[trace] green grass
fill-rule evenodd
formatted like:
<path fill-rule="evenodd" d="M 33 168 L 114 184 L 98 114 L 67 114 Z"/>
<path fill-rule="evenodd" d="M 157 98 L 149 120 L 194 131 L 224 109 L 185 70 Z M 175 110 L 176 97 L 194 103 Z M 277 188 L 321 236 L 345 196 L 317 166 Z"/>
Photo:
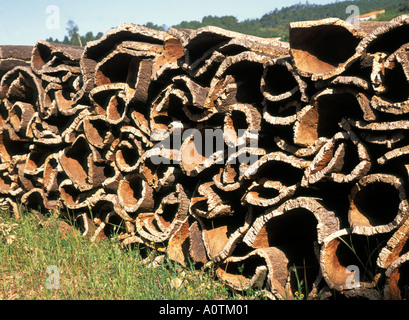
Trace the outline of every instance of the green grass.
<path fill-rule="evenodd" d="M 33 215 L 28 213 L 22 214 L 22 219 L 18 221 L 0 212 L 0 299 L 23 299 L 92 300 L 96 299 L 113 300 L 128 299 L 147 300 L 168 299 L 172 300 L 187 299 L 200 299 L 204 300 L 217 299 L 241 299 L 242 296 L 234 294 L 214 278 L 214 270 L 206 269 L 183 268 L 165 258 L 162 264 L 155 268 L 149 267 L 143 263 L 143 258 L 140 251 L 136 249 L 121 249 L 118 242 L 114 239 L 92 243 L 75 231 L 64 235 L 57 227 L 59 220 L 55 218 L 50 218 L 55 227 L 44 228 L 39 225 L 38 221 Z M 49 266 L 57 266 L 59 273 L 59 289 L 48 289 L 45 283 L 53 277 L 52 273 L 47 275 L 46 271 Z"/>

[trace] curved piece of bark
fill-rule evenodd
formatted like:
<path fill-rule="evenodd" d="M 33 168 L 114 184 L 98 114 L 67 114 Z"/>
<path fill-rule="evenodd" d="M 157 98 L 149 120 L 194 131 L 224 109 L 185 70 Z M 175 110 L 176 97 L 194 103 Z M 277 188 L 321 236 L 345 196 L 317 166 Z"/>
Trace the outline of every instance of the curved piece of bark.
<path fill-rule="evenodd" d="M 409 208 L 404 182 L 399 177 L 388 174 L 371 174 L 361 178 L 352 189 L 349 195 L 350 208 L 348 214 L 348 220 L 351 227 L 360 228 L 369 235 L 376 233 L 386 233 L 394 230 L 408 214 Z"/>
<path fill-rule="evenodd" d="M 271 206 L 280 202 L 292 196 L 295 192 L 301 180 L 304 170 L 311 162 L 280 152 L 273 152 L 261 157 L 258 161 L 249 166 L 248 168 L 240 178 L 244 180 L 251 180 L 252 184 L 243 196 L 242 202 L 262 207 Z"/>
<path fill-rule="evenodd" d="M 321 247 L 320 254 L 320 263 L 322 274 L 327 284 L 330 288 L 341 292 L 345 291 L 360 290 L 365 290 L 375 288 L 380 278 L 379 270 L 377 269 L 376 262 L 377 257 L 374 251 L 380 247 L 384 241 L 388 238 L 386 234 L 375 234 L 370 237 L 366 234 L 360 232 L 359 228 L 346 228 L 333 233 L 325 239 Z M 358 275 L 354 275 L 355 271 L 359 271 L 359 283 L 354 282 Z M 351 265 L 355 268 L 348 269 Z"/>
<path fill-rule="evenodd" d="M 21 203 L 27 207 L 38 211 L 44 214 L 50 211 L 53 212 L 57 212 L 60 207 L 60 200 L 49 200 L 47 195 L 42 188 L 35 188 L 22 195 L 21 199 Z"/>
<path fill-rule="evenodd" d="M 173 122 L 179 122 L 185 119 L 185 115 L 181 112 L 188 101 L 188 99 L 183 91 L 177 88 L 174 84 L 170 84 L 163 90 L 162 90 L 154 100 L 150 108 L 149 122 L 151 135 L 151 139 L 155 141 L 163 141 L 171 132 L 171 127 Z"/>
<path fill-rule="evenodd" d="M 344 72 L 346 68 L 354 62 L 360 56 L 356 52 L 357 47 L 364 35 L 352 25 L 344 21 L 337 18 L 329 18 L 321 20 L 313 21 L 292 22 L 290 25 L 290 52 L 294 62 L 294 65 L 300 75 L 306 77 L 310 77 L 314 80 L 331 78 Z"/>
<path fill-rule="evenodd" d="M 100 165 L 97 165 L 96 161 L 98 160 L 99 156 L 94 147 L 89 145 L 84 135 L 79 135 L 76 139 L 73 144 L 61 151 L 60 156 L 60 163 L 64 171 L 67 175 L 74 183 L 77 188 L 81 191 L 89 190 L 95 187 L 101 186 L 101 183 L 106 179 L 104 171 L 104 166 Z"/>
<path fill-rule="evenodd" d="M 181 170 L 172 164 L 178 163 L 180 157 L 178 150 L 163 148 L 156 146 L 144 152 L 144 153 L 140 158 L 137 165 L 139 174 L 141 174 L 145 181 L 156 191 L 160 191 L 160 189 L 169 187 L 173 185 L 181 175 Z"/>
<path fill-rule="evenodd" d="M 199 224 L 199 228 L 203 243 L 208 257 L 213 261 L 218 262 L 223 260 L 230 256 L 233 251 L 249 229 L 253 218 L 252 208 L 249 206 L 243 208 L 240 212 L 236 212 L 233 216 L 227 217 L 223 217 L 216 219 L 208 219 L 197 217 Z"/>
<path fill-rule="evenodd" d="M 93 222 L 96 228 L 91 237 L 91 241 L 102 240 L 112 237 L 113 235 L 122 233 L 127 231 L 127 222 L 132 220 L 123 209 L 122 209 L 117 196 L 113 194 L 102 194 L 92 197 L 90 197 L 87 202 L 92 211 Z"/>
<path fill-rule="evenodd" d="M 247 104 L 236 104 L 229 106 L 229 111 L 225 114 L 224 121 L 223 134 L 224 140 L 227 146 L 234 149 L 240 146 L 247 146 L 251 144 L 251 141 L 255 141 L 258 133 L 261 129 L 261 115 L 259 111 L 255 106 Z"/>
<path fill-rule="evenodd" d="M 73 73 L 80 74 L 80 69 L 79 62 L 84 50 L 82 47 L 53 43 L 40 40 L 34 46 L 31 57 L 31 67 L 33 71 L 41 76 L 42 74 L 51 75 L 54 77 L 60 77 L 64 73 Z"/>
<path fill-rule="evenodd" d="M 210 88 L 209 95 L 205 102 L 206 105 L 215 106 L 218 111 L 223 113 L 227 111 L 228 106 L 236 103 L 247 104 L 262 103 L 263 97 L 260 88 L 260 84 L 264 69 L 264 63 L 271 60 L 271 56 L 266 54 L 248 51 L 227 58 L 221 63 L 210 84 Z"/>
<path fill-rule="evenodd" d="M 139 174 L 133 173 L 124 176 L 124 179 L 119 181 L 118 189 L 117 194 L 121 205 L 122 205 L 126 212 L 131 213 L 147 213 L 154 211 L 154 207 L 153 190 L 143 178 Z"/>
<path fill-rule="evenodd" d="M 406 44 L 391 55 L 386 59 L 381 62 L 383 62 L 381 70 L 381 87 L 385 90 L 377 90 L 382 92 L 380 92 L 372 97 L 371 104 L 374 109 L 389 114 L 400 115 L 409 113 L 409 46 Z"/>
<path fill-rule="evenodd" d="M 189 217 L 186 217 L 184 221 L 181 224 L 178 230 L 176 231 L 170 236 L 166 252 L 169 259 L 178 263 L 184 266 L 186 266 L 189 260 L 189 251 L 190 247 L 189 238 L 190 234 L 189 229 L 190 224 L 189 223 Z"/>
<path fill-rule="evenodd" d="M 106 120 L 108 123 L 116 125 L 126 120 L 126 113 L 128 108 L 127 99 L 129 96 L 128 92 L 129 88 L 127 84 L 119 83 L 113 83 L 111 84 L 103 85 L 93 88 L 90 93 L 90 98 L 95 108 L 96 114 L 106 116 Z"/>
<path fill-rule="evenodd" d="M 80 209 L 88 208 L 90 204 L 90 201 L 96 201 L 92 199 L 100 199 L 105 192 L 102 188 L 97 189 L 93 189 L 86 191 L 81 191 L 77 189 L 73 182 L 69 179 L 64 179 L 59 185 L 59 193 L 61 200 L 66 207 L 73 210 Z"/>
<path fill-rule="evenodd" d="M 33 48 L 32 46 L 18 45 L 2 45 L 0 48 L 0 80 L 5 73 L 14 68 L 18 66 L 30 66 L 31 54 Z"/>
<path fill-rule="evenodd" d="M 19 185 L 18 180 L 18 175 L 14 173 L 9 173 L 7 169 L 3 167 L 1 171 L 0 169 L 0 194 L 14 196 L 21 196 L 24 192 L 21 186 Z"/>
<path fill-rule="evenodd" d="M 307 102 L 308 98 L 306 94 L 307 83 L 303 80 L 295 70 L 291 62 L 290 57 L 286 57 L 282 58 L 274 59 L 267 61 L 264 65 L 264 71 L 261 80 L 261 91 L 266 99 L 273 102 L 282 101 L 288 99 L 295 99 L 296 97 L 303 102 Z"/>
<path fill-rule="evenodd" d="M 303 158 L 308 157 L 315 156 L 323 146 L 327 143 L 329 139 L 322 137 L 318 138 L 313 144 L 309 146 L 304 148 L 296 146 L 287 142 L 287 141 L 283 139 L 278 136 L 276 136 L 275 138 L 274 136 L 274 141 L 279 149 L 283 151 L 293 155 L 297 157 Z"/>
<path fill-rule="evenodd" d="M 145 151 L 152 147 L 152 143 L 146 138 L 140 130 L 132 126 L 123 126 L 120 130 L 120 141 L 117 147 L 117 150 L 115 154 L 115 163 L 119 170 L 125 173 L 129 173 L 137 170 L 139 166 L 139 158 L 143 155 Z"/>
<path fill-rule="evenodd" d="M 3 125 L 0 129 L 0 162 L 11 162 L 13 158 L 22 155 L 26 155 L 29 151 L 30 143 L 26 140 L 21 140 L 19 136 L 17 136 L 12 128 L 8 125 Z"/>
<path fill-rule="evenodd" d="M 377 28 L 367 35 L 359 44 L 357 48 L 357 54 L 370 53 L 383 52 L 389 54 L 391 54 L 401 47 L 403 45 L 409 42 L 408 32 L 409 28 L 409 15 L 401 15 L 382 25 Z"/>
<path fill-rule="evenodd" d="M 384 294 L 384 298 L 388 300 L 407 300 L 408 276 L 408 269 L 409 253 L 405 253 L 405 254 L 396 259 L 388 268 L 385 273 L 386 277 L 386 282 Z"/>
<path fill-rule="evenodd" d="M 87 140 L 89 144 L 96 148 L 103 149 L 108 147 L 114 140 L 114 136 L 111 130 L 111 126 L 106 120 L 105 116 L 101 115 L 89 115 L 84 118 L 81 123 L 82 129 Z"/>
<path fill-rule="evenodd" d="M 14 103 L 9 112 L 9 122 L 15 132 L 20 134 L 25 135 L 27 127 L 30 121 L 34 114 L 35 110 L 32 104 L 21 102 Z"/>
<path fill-rule="evenodd" d="M 323 205 L 324 201 L 322 199 L 307 197 L 300 197 L 288 200 L 278 207 L 276 206 L 266 210 L 263 214 L 256 218 L 252 226 L 243 239 L 243 242 L 252 247 L 257 249 L 275 247 L 281 250 L 285 255 L 288 261 L 288 267 L 295 267 L 291 273 L 288 273 L 288 287 L 286 286 L 287 292 L 291 293 L 290 289 L 294 291 L 298 289 L 296 285 L 296 272 L 302 272 L 308 285 L 308 289 L 312 291 L 321 278 L 319 263 L 319 247 L 327 236 L 339 230 L 340 223 L 335 213 L 329 210 Z"/>
<path fill-rule="evenodd" d="M 88 94 L 91 89 L 95 86 L 96 72 L 97 64 L 101 62 L 112 50 L 120 46 L 129 52 L 133 50 L 146 51 L 146 49 L 153 52 L 158 51 L 160 45 L 163 47 L 162 52 L 162 58 L 157 61 L 152 73 L 155 74 L 161 67 L 167 63 L 175 63 L 181 54 L 181 48 L 175 42 L 175 38 L 166 32 L 155 30 L 142 26 L 137 25 L 130 23 L 124 23 L 118 27 L 110 30 L 106 33 L 99 40 L 88 42 L 84 50 L 80 63 L 82 73 L 84 77 L 83 82 L 83 86 L 77 97 L 79 99 Z"/>
<path fill-rule="evenodd" d="M 63 170 L 59 162 L 59 153 L 53 153 L 48 155 L 44 162 L 43 167 L 43 182 L 46 192 L 57 192 L 59 189 L 59 183 L 63 174 Z"/>
<path fill-rule="evenodd" d="M 16 67 L 6 73 L 1 79 L 0 85 L 1 89 L 8 101 L 14 103 L 18 101 L 28 103 L 35 107 L 35 111 L 44 111 L 45 104 L 44 103 L 44 90 L 41 84 L 40 80 L 32 71 L 29 67 Z"/>
<path fill-rule="evenodd" d="M 185 59 L 183 67 L 189 71 L 193 71 L 208 60 L 211 55 L 218 49 L 229 44 L 233 40 L 236 47 L 243 47 L 253 51 L 271 54 L 282 55 L 286 55 L 288 52 L 288 44 L 280 41 L 269 39 L 265 39 L 239 33 L 212 26 L 205 26 L 194 31 L 185 29 L 175 29 L 171 28 L 169 32 L 180 40 L 184 48 L 185 54 Z"/>
<path fill-rule="evenodd" d="M 297 113 L 301 111 L 302 107 L 302 103 L 298 100 L 294 100 L 286 102 L 279 102 L 271 103 L 265 100 L 263 102 L 263 119 L 270 124 L 275 125 L 292 125 L 297 119 Z"/>
<path fill-rule="evenodd" d="M 294 126 L 294 141 L 297 145 L 306 146 L 313 144 L 319 137 L 323 137 L 330 138 L 339 131 L 339 124 L 344 116 L 355 119 L 366 119 L 366 121 L 372 121 L 376 119 L 374 114 L 370 106 L 370 101 L 366 95 L 358 91 L 351 88 L 326 88 L 312 97 L 311 104 L 302 109 L 297 116 L 297 120 Z"/>
<path fill-rule="evenodd" d="M 203 86 L 196 82 L 192 79 L 186 76 L 182 75 L 182 76 L 173 77 L 172 81 L 177 84 L 178 89 L 185 91 L 189 98 L 188 102 L 182 105 L 183 110 L 188 119 L 194 122 L 202 122 L 209 119 L 214 113 L 214 109 L 206 107 L 205 100 L 209 93 L 209 88 Z"/>
<path fill-rule="evenodd" d="M 216 272 L 217 277 L 227 286 L 238 291 L 245 291 L 251 288 L 260 289 L 265 289 L 271 292 L 275 298 L 280 300 L 291 299 L 293 295 L 285 290 L 288 273 L 288 260 L 284 252 L 277 248 L 272 247 L 255 250 L 242 257 L 231 256 L 218 265 Z"/>
<path fill-rule="evenodd" d="M 149 241 L 159 242 L 163 242 L 170 239 L 182 226 L 188 215 L 189 205 L 189 200 L 181 184 L 176 184 L 175 190 L 163 197 L 157 210 L 153 213 L 142 213 L 137 216 L 135 223 L 138 234 Z"/>
<path fill-rule="evenodd" d="M 322 181 L 332 181 L 338 183 L 346 183 L 357 180 L 365 176 L 373 166 L 368 152 L 366 148 L 354 133 L 350 132 L 348 133 L 343 131 L 338 133 L 322 147 L 312 161 L 310 166 L 306 169 L 301 182 L 301 186 L 307 186 Z"/>
<path fill-rule="evenodd" d="M 231 195 L 217 188 L 213 180 L 208 182 L 198 182 L 198 183 L 192 197 L 189 210 L 192 215 L 197 218 L 199 217 L 207 219 L 211 219 L 216 218 L 227 216 L 232 216 L 236 214 L 243 209 L 234 204 L 234 196 L 236 195 Z"/>
<path fill-rule="evenodd" d="M 222 162 L 224 158 L 224 149 L 220 150 L 218 145 L 216 145 L 216 150 L 207 150 L 206 147 L 205 139 L 207 139 L 204 127 L 202 130 L 196 130 L 183 141 L 180 150 L 180 166 L 184 174 L 191 177 L 195 177 L 204 171 Z"/>
<path fill-rule="evenodd" d="M 397 228 L 387 242 L 380 252 L 377 261 L 377 265 L 381 268 L 388 269 L 390 265 L 402 255 L 406 253 L 406 247 L 409 237 L 409 219 L 406 218 Z"/>
<path fill-rule="evenodd" d="M 46 105 L 48 105 L 47 112 L 47 117 L 56 116 L 60 114 L 64 116 L 71 116 L 75 114 L 84 109 L 89 108 L 89 106 L 81 104 L 74 102 L 72 95 L 75 89 L 67 85 L 62 85 L 54 83 L 49 83 L 45 89 L 45 95 Z"/>
<path fill-rule="evenodd" d="M 304 225 L 309 226 L 315 225 L 316 233 L 315 231 L 317 244 L 322 244 L 325 238 L 333 233 L 338 231 L 340 227 L 340 223 L 335 213 L 326 208 L 322 199 L 309 197 L 297 197 L 286 201 L 279 206 L 270 208 L 264 211 L 264 213 L 256 218 L 251 227 L 243 239 L 243 242 L 254 248 L 266 248 L 271 246 L 275 243 L 280 242 L 280 239 L 276 238 L 274 231 L 278 231 L 275 227 L 275 220 L 278 224 L 285 220 L 289 223 L 304 219 L 306 221 L 313 219 L 317 222 L 309 222 Z M 287 240 L 292 241 L 289 235 Z M 288 226 L 283 226 L 288 229 Z"/>
<path fill-rule="evenodd" d="M 33 175 L 42 174 L 44 170 L 47 159 L 54 150 L 44 145 L 35 144 L 30 147 L 30 151 L 26 159 L 24 167 L 24 174 Z"/>
<path fill-rule="evenodd" d="M 1 205 L 3 213 L 8 213 L 10 217 L 14 217 L 16 220 L 20 220 L 21 218 L 20 212 L 21 213 L 23 209 L 21 205 L 21 202 L 16 200 L 14 197 L 8 197 L 4 198 L 4 196 L 0 201 L 1 201 Z"/>
<path fill-rule="evenodd" d="M 267 153 L 264 149 L 258 148 L 241 148 L 238 151 L 230 155 L 226 162 L 225 167 L 220 169 L 219 173 L 213 176 L 213 180 L 217 188 L 223 191 L 232 191 L 240 189 L 242 185 L 243 181 L 240 177 L 248 168 L 252 161 L 257 161 L 259 156 L 263 156 Z"/>

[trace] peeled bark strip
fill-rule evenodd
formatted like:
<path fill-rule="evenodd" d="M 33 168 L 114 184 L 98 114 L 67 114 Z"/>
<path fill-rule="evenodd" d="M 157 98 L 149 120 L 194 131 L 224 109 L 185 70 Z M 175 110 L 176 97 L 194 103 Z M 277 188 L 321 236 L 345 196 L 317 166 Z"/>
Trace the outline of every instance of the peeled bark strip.
<path fill-rule="evenodd" d="M 330 138 L 339 131 L 339 124 L 343 117 L 347 116 L 353 119 L 366 119 L 366 121 L 372 121 L 376 119 L 370 105 L 368 97 L 364 94 L 350 88 L 327 88 L 314 95 L 311 99 L 311 104 L 305 107 L 297 116 L 297 121 L 294 127 L 294 142 L 299 145 L 306 146 L 313 144 L 319 137 L 323 137 Z"/>
<path fill-rule="evenodd" d="M 231 148 L 236 148 L 240 146 L 247 146 L 258 137 L 254 135 L 257 135 L 261 128 L 261 114 L 255 106 L 244 104 L 234 104 L 229 107 L 229 110 L 224 119 L 223 135 L 226 145 Z"/>
<path fill-rule="evenodd" d="M 339 230 L 339 222 L 335 213 L 324 207 L 322 199 L 306 197 L 297 197 L 299 198 L 289 199 L 277 208 L 273 207 L 271 209 L 267 209 L 263 214 L 256 218 L 243 240 L 245 243 L 254 248 L 265 248 L 271 246 L 271 242 L 275 236 L 274 233 L 274 223 L 275 219 L 280 219 L 279 216 L 292 215 L 312 215 L 311 217 L 316 220 L 316 240 L 320 245 L 326 237 Z M 268 230 L 271 225 L 272 231 Z"/>
<path fill-rule="evenodd" d="M 63 174 L 63 170 L 59 162 L 59 153 L 53 153 L 48 155 L 44 162 L 43 167 L 43 181 L 44 187 L 47 192 L 54 192 L 58 191 L 59 185 L 59 179 Z"/>
<path fill-rule="evenodd" d="M 310 184 L 314 184 L 320 181 L 330 180 L 339 183 L 345 183 L 357 180 L 365 176 L 370 170 L 372 165 L 370 157 L 366 148 L 352 132 L 339 132 L 321 148 L 309 166 L 305 171 L 301 184 L 303 186 L 307 186 Z"/>
<path fill-rule="evenodd" d="M 6 73 L 1 79 L 0 85 L 1 89 L 5 96 L 7 100 L 13 103 L 18 101 L 22 102 L 29 103 L 34 107 L 36 111 L 44 112 L 44 90 L 41 84 L 40 80 L 32 71 L 29 67 L 16 67 Z"/>
<path fill-rule="evenodd" d="M 409 206 L 406 193 L 403 182 L 399 177 L 393 175 L 381 174 L 372 174 L 364 177 L 353 187 L 349 196 L 350 206 L 348 217 L 349 223 L 351 227 L 361 227 L 363 232 L 367 232 L 368 235 L 372 233 L 385 233 L 394 230 L 402 221 L 407 215 L 409 211 Z"/>
<path fill-rule="evenodd" d="M 189 101 L 185 104 L 182 107 L 185 114 L 191 121 L 198 122 L 202 122 L 209 119 L 214 113 L 214 110 L 205 105 L 205 100 L 209 93 L 209 88 L 201 86 L 200 84 L 185 76 L 177 76 L 171 80 L 177 84 L 181 83 L 178 87 L 181 91 L 185 88 Z"/>
<path fill-rule="evenodd" d="M 155 147 L 148 150 L 142 155 L 138 161 L 138 172 L 148 184 L 151 187 L 156 191 L 160 191 L 162 188 L 166 188 L 173 185 L 181 174 L 181 170 L 175 166 L 171 165 L 176 163 L 180 157 L 178 150 L 162 149 L 158 147 Z"/>
<path fill-rule="evenodd" d="M 381 268 L 386 269 L 396 260 L 403 254 L 405 253 L 406 244 L 409 238 L 409 220 L 406 218 L 402 223 L 394 232 L 380 252 L 377 261 L 377 263 Z"/>
<path fill-rule="evenodd" d="M 136 219 L 136 229 L 141 236 L 149 241 L 160 242 L 168 240 L 176 231 L 180 229 L 187 217 L 189 208 L 189 200 L 182 188 L 182 185 L 177 184 L 174 191 L 163 197 L 158 209 L 153 213 L 140 213 Z"/>
<path fill-rule="evenodd" d="M 210 219 L 198 218 L 202 240 L 208 257 L 213 261 L 218 262 L 223 260 L 230 256 L 233 251 L 249 229 L 253 218 L 252 207 L 247 207 L 240 212 L 236 212 L 234 216 L 215 219 Z"/>
<path fill-rule="evenodd" d="M 409 15 L 401 15 L 382 25 L 377 28 L 367 35 L 359 44 L 357 48 L 357 53 L 361 54 L 365 52 L 368 53 L 383 52 L 391 54 L 403 45 L 409 42 L 408 32 L 409 26 Z"/>
<path fill-rule="evenodd" d="M 33 47 L 31 46 L 9 45 L 2 45 L 0 48 L 0 80 L 5 73 L 14 68 L 18 66 L 30 66 L 31 54 Z"/>
<path fill-rule="evenodd" d="M 206 136 L 205 129 L 194 132 L 183 141 L 180 150 L 180 166 L 184 174 L 188 176 L 194 177 L 198 175 L 204 171 L 218 164 L 222 163 L 224 156 L 224 150 L 207 150 L 205 142 Z M 216 144 L 216 148 L 218 147 Z"/>
<path fill-rule="evenodd" d="M 39 40 L 36 44 L 33 49 L 31 60 L 31 67 L 34 72 L 42 77 L 47 76 L 45 79 L 52 82 L 60 82 L 62 74 L 70 76 L 80 74 L 80 68 L 79 63 L 84 50 L 82 47 L 59 44 Z"/>
<path fill-rule="evenodd" d="M 127 99 L 127 91 L 129 87 L 125 84 L 119 83 L 114 83 L 97 87 L 93 89 L 90 93 L 90 97 L 93 104 L 98 115 L 105 115 L 108 123 L 116 125 L 126 120 L 126 112 L 128 108 Z"/>
<path fill-rule="evenodd" d="M 124 126 L 120 129 L 121 133 L 120 141 L 117 147 L 117 150 L 115 154 L 115 162 L 118 169 L 125 173 L 133 172 L 137 170 L 139 166 L 139 160 L 146 150 L 150 148 L 152 144 L 143 134 L 140 130 L 132 126 Z"/>
<path fill-rule="evenodd" d="M 180 39 L 180 40 L 184 48 L 185 63 L 184 61 L 183 67 L 189 71 L 193 71 L 198 68 L 199 65 L 205 63 L 215 51 L 229 44 L 229 42 L 234 41 L 234 45 L 243 47 L 248 50 L 280 56 L 284 56 L 288 51 L 288 46 L 286 43 L 270 39 L 265 39 L 242 34 L 217 27 L 211 26 L 207 26 L 194 31 L 192 30 L 186 30 L 185 32 L 181 32 L 177 29 L 170 29 L 171 34 Z M 223 55 L 220 51 L 219 54 Z"/>
<path fill-rule="evenodd" d="M 243 257 L 230 256 L 220 264 L 216 270 L 217 277 L 226 285 L 234 290 L 241 291 L 245 291 L 251 288 L 261 289 L 265 288 L 272 293 L 276 299 L 290 299 L 294 296 L 289 292 L 286 292 L 285 287 L 287 281 L 288 271 L 288 260 L 286 256 L 279 248 L 272 247 L 255 250 Z"/>
<path fill-rule="evenodd" d="M 381 82 L 384 89 L 378 95 L 374 95 L 371 100 L 371 106 L 375 109 L 385 113 L 399 115 L 409 113 L 409 51 L 409 46 L 406 44 L 391 55 L 382 63 L 382 75 Z"/>
<path fill-rule="evenodd" d="M 207 219 L 211 219 L 226 216 L 230 216 L 235 214 L 235 209 L 231 202 L 232 202 L 228 195 L 222 191 L 218 189 L 213 181 L 208 182 L 203 183 L 199 182 L 190 202 L 190 209 L 191 214 L 195 217 L 201 217 Z"/>
<path fill-rule="evenodd" d="M 247 190 L 242 199 L 242 202 L 262 207 L 271 206 L 280 202 L 290 197 L 294 194 L 303 174 L 303 171 L 311 162 L 280 152 L 274 152 L 263 156 L 249 167 L 240 178 L 244 180 L 253 180 L 252 184 Z"/>
<path fill-rule="evenodd" d="M 305 91 L 307 87 L 307 83 L 302 79 L 294 69 L 288 56 L 283 58 L 275 59 L 265 62 L 263 76 L 261 80 L 261 90 L 265 98 L 270 101 L 275 102 L 291 98 L 295 98 L 296 94 L 299 93 L 301 101 L 306 102 L 308 101 Z"/>
<path fill-rule="evenodd" d="M 56 212 L 61 205 L 59 200 L 49 200 L 47 195 L 42 189 L 36 188 L 24 194 L 21 198 L 22 204 L 28 206 L 26 207 L 32 208 L 44 214 L 49 211 Z"/>
<path fill-rule="evenodd" d="M 219 173 L 213 176 L 213 180 L 217 188 L 224 191 L 232 191 L 240 189 L 243 183 L 241 177 L 251 164 L 252 161 L 257 161 L 260 156 L 266 155 L 266 150 L 259 148 L 242 148 L 229 156 L 224 167 L 220 169 Z"/>
<path fill-rule="evenodd" d="M 386 271 L 386 275 L 387 279 L 386 281 L 384 297 L 389 300 L 403 300 L 407 299 L 408 277 L 408 269 L 409 253 L 406 253 L 397 259 L 390 265 Z"/>
<path fill-rule="evenodd" d="M 354 26 L 342 20 L 335 18 L 329 18 L 321 20 L 315 21 L 294 22 L 290 24 L 290 52 L 297 70 L 299 74 L 306 77 L 310 77 L 314 80 L 331 78 L 341 73 L 360 56 L 355 52 L 358 45 L 363 36 Z"/>
<path fill-rule="evenodd" d="M 126 211 L 130 213 L 153 212 L 154 207 L 153 190 L 143 178 L 139 174 L 133 173 L 125 176 L 123 180 L 120 180 L 118 187 L 118 194 L 119 200 L 121 204 Z"/>
<path fill-rule="evenodd" d="M 301 111 L 302 107 L 302 103 L 297 100 L 293 100 L 288 102 L 284 102 L 270 103 L 264 100 L 263 103 L 263 119 L 270 124 L 275 125 L 292 125 L 297 119 L 297 113 Z"/>
<path fill-rule="evenodd" d="M 21 132 L 24 136 L 25 135 L 27 127 L 30 121 L 34 114 L 35 110 L 33 106 L 31 104 L 22 102 L 16 102 L 12 107 L 10 110 L 9 115 L 9 121 L 12 127 L 16 133 L 20 133 Z"/>
<path fill-rule="evenodd" d="M 377 256 L 375 251 L 372 255 L 370 250 L 379 249 L 388 237 L 384 234 L 368 237 L 368 235 L 360 232 L 359 228 L 346 228 L 333 233 L 324 240 L 320 253 L 320 264 L 323 276 L 326 282 L 330 288 L 342 292 L 355 291 L 356 295 L 365 290 L 375 288 L 379 280 L 380 276 L 379 270 L 376 267 L 376 262 Z M 356 276 L 354 272 L 360 272 Z M 359 279 L 359 283 L 356 282 L 355 279 Z"/>
<path fill-rule="evenodd" d="M 60 163 L 64 171 L 73 182 L 79 190 L 84 191 L 100 186 L 102 182 L 106 179 L 103 166 L 96 163 L 99 159 L 99 156 L 96 150 L 88 144 L 84 135 L 79 135 L 73 144 L 62 151 L 60 157 Z"/>

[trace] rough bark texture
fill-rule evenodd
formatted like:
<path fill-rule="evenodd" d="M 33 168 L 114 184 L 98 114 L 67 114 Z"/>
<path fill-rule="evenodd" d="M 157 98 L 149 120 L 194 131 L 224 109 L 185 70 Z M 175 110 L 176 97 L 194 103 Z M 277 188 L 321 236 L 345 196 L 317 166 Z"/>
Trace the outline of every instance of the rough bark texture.
<path fill-rule="evenodd" d="M 32 47 L 0 45 L 0 205 L 20 220 L 22 206 L 30 208 L 44 227 L 51 227 L 47 220 L 50 213 L 66 215 L 80 226 L 80 233 L 94 242 L 117 236 L 122 246 L 149 247 L 154 254 L 145 261 L 151 265 L 159 263 L 164 255 L 183 266 L 214 264 L 217 276 L 233 290 L 262 289 L 270 299 L 300 299 L 300 284 L 306 299 L 352 298 L 367 299 L 407 299 L 409 290 L 409 207 L 407 197 L 409 174 L 409 16 L 401 16 L 389 22 L 362 22 L 360 29 L 336 18 L 291 23 L 289 43 L 246 35 L 210 26 L 196 30 L 174 29 L 165 32 L 127 23 L 109 31 L 100 39 L 81 48 L 39 41 Z M 76 232 L 62 223 L 59 227 L 63 232 Z"/>

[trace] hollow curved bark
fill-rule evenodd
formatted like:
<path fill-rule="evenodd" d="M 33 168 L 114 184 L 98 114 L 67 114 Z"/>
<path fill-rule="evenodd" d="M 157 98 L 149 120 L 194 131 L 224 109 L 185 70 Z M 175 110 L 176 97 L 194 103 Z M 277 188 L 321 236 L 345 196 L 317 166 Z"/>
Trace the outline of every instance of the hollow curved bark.
<path fill-rule="evenodd" d="M 240 178 L 243 180 L 249 180 L 253 183 L 247 190 L 242 199 L 244 203 L 265 207 L 274 205 L 292 196 L 295 192 L 301 180 L 304 170 L 310 163 L 309 161 L 279 152 L 273 152 L 261 157 L 258 161 L 252 163 Z"/>
<path fill-rule="evenodd" d="M 346 183 L 357 180 L 363 177 L 370 171 L 372 164 L 369 154 L 366 148 L 352 132 L 339 132 L 320 149 L 308 168 L 306 168 L 301 184 L 303 186 L 307 186 L 318 182 L 327 180 L 339 183 Z"/>
<path fill-rule="evenodd" d="M 350 226 L 356 228 L 361 227 L 363 232 L 365 231 L 368 235 L 375 233 L 384 233 L 392 231 L 398 226 L 407 215 L 409 208 L 404 182 L 397 176 L 386 174 L 371 174 L 361 178 L 352 189 L 349 195 L 350 206 L 348 216 Z"/>
<path fill-rule="evenodd" d="M 153 212 L 154 207 L 153 190 L 148 184 L 139 174 L 135 173 L 124 175 L 124 179 L 119 181 L 118 190 L 118 195 L 120 203 L 123 207 L 128 213 L 134 213 Z"/>
<path fill-rule="evenodd" d="M 216 272 L 217 277 L 227 286 L 238 291 L 245 291 L 251 288 L 260 289 L 266 289 L 272 293 L 275 298 L 281 300 L 293 298 L 292 293 L 285 290 L 288 274 L 288 260 L 284 252 L 277 248 L 273 247 L 268 248 L 257 249 L 242 257 L 230 256 L 218 265 Z"/>
<path fill-rule="evenodd" d="M 303 102 L 307 102 L 308 98 L 306 95 L 307 82 L 303 81 L 292 65 L 289 57 L 285 57 L 267 61 L 264 65 L 263 75 L 261 79 L 261 91 L 266 99 L 273 102 L 282 101 L 288 99 L 295 99 L 296 97 Z"/>
<path fill-rule="evenodd" d="M 380 278 L 379 270 L 377 268 L 376 262 L 377 256 L 371 253 L 384 243 L 388 236 L 384 234 L 376 234 L 369 237 L 358 228 L 348 228 L 342 229 L 329 235 L 324 241 L 321 247 L 320 254 L 320 264 L 323 276 L 326 282 L 330 288 L 341 292 L 355 290 L 357 291 L 375 288 Z"/>
<path fill-rule="evenodd" d="M 407 278 L 408 269 L 409 253 L 407 253 L 396 259 L 386 270 L 386 283 L 385 288 L 384 297 L 389 300 L 402 300 L 407 299 L 408 276 Z"/>
<path fill-rule="evenodd" d="M 181 185 L 177 184 L 174 191 L 171 192 L 162 198 L 158 209 L 153 213 L 143 213 L 138 215 L 135 222 L 137 231 L 141 236 L 149 241 L 159 242 L 163 242 L 170 239 L 176 231 L 180 229 L 187 217 L 189 208 L 189 200 Z"/>
<path fill-rule="evenodd" d="M 355 51 L 364 34 L 355 29 L 353 25 L 337 18 L 322 19 L 324 20 L 312 21 L 294 22 L 290 24 L 290 52 L 297 70 L 299 74 L 306 77 L 310 77 L 314 80 L 331 78 L 341 73 L 360 56 Z"/>

